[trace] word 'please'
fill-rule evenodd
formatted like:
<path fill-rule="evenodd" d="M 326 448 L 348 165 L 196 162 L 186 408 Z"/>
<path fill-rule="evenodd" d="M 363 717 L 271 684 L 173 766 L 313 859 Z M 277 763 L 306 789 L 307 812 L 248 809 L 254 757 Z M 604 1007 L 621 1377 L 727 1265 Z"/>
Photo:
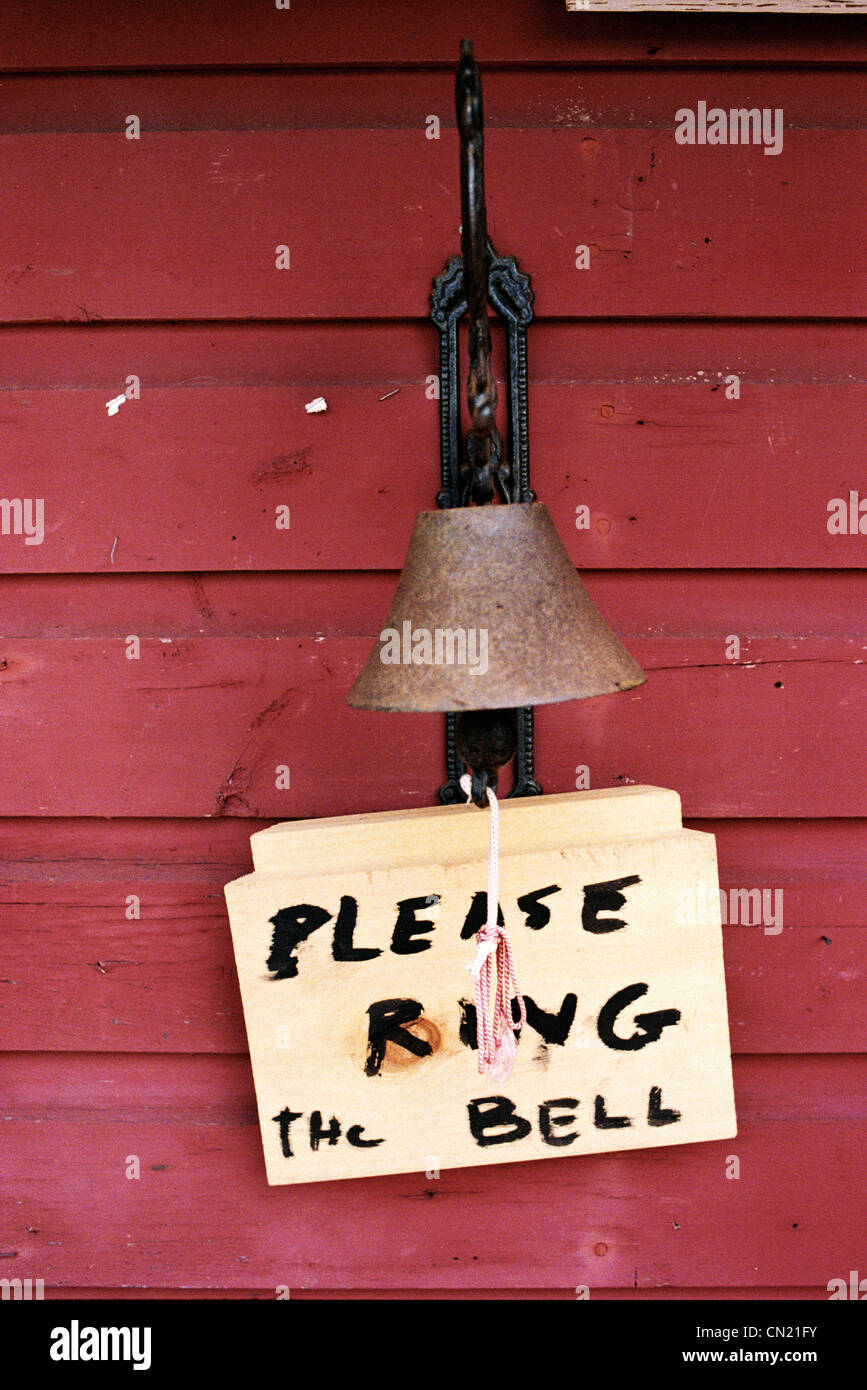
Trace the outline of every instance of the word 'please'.
<path fill-rule="evenodd" d="M 359 909 L 357 900 L 350 895 L 342 895 L 336 915 L 320 905 L 300 903 L 281 909 L 269 919 L 274 929 L 267 966 L 277 980 L 296 977 L 298 973 L 297 946 L 332 920 L 332 957 L 338 962 L 359 962 L 374 959 L 383 953 L 382 948 L 355 944 Z M 431 893 L 397 901 L 389 949 L 397 955 L 410 955 L 429 949 L 432 943 L 429 937 L 436 924 L 433 918 L 420 915 L 441 904 L 440 894 Z M 638 874 L 584 886 L 580 915 L 581 929 L 592 934 L 605 934 L 625 928 L 626 922 L 621 918 L 600 915 L 618 911 L 626 901 L 622 889 L 641 882 Z M 546 900 L 563 890 L 554 883 L 517 897 L 517 907 L 524 914 L 526 927 L 540 931 L 550 922 L 551 912 Z M 459 935 L 465 940 L 474 936 L 487 919 L 487 892 L 481 891 L 473 894 Z M 503 923 L 502 909 L 498 907 L 498 920 Z"/>

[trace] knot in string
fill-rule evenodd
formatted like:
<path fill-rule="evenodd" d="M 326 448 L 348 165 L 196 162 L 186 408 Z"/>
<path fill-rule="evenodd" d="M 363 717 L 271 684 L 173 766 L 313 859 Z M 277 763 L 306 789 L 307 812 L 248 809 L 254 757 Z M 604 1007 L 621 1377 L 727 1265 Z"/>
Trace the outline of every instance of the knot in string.
<path fill-rule="evenodd" d="M 475 979 L 475 995 L 478 1066 L 480 1073 L 488 1072 L 495 1080 L 504 1081 L 511 1075 L 517 1050 L 516 1030 L 526 1024 L 526 1011 L 523 998 L 517 986 L 508 934 L 499 921 L 499 890 L 498 801 L 489 786 L 486 790 L 490 809 L 490 838 L 488 871 L 487 920 L 478 933 L 476 955 L 468 969 Z M 467 774 L 459 780 L 468 801 L 471 797 L 471 776 Z M 518 1001 L 519 1021 L 513 1020 L 512 999 Z M 494 986 L 493 1014 L 491 1004 L 492 982 Z"/>

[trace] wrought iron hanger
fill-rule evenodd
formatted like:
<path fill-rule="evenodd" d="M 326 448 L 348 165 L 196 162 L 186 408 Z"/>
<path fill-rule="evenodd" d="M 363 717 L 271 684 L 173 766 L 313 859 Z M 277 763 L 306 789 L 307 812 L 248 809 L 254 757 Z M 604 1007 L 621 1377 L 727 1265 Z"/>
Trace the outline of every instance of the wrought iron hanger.
<path fill-rule="evenodd" d="M 526 331 L 533 316 L 531 278 L 520 270 L 514 257 L 499 257 L 488 240 L 485 197 L 482 83 L 470 40 L 462 40 L 456 79 L 456 114 L 461 143 L 461 256 L 451 257 L 433 284 L 430 313 L 440 333 L 440 428 L 442 485 L 436 501 L 441 508 L 490 504 L 496 496 L 504 503 L 536 501 L 529 482 L 529 453 Z M 512 797 L 542 794 L 534 775 L 534 710 L 529 706 L 517 710 L 518 741 Z M 489 302 L 507 324 L 507 431 L 505 448 L 496 424 L 498 393 L 493 371 Z M 446 715 L 446 757 L 448 780 L 439 797 L 448 804 L 464 799 L 458 782 L 465 768 L 456 748 L 456 715 Z M 459 321 L 468 315 L 468 374 L 466 387 L 471 429 L 463 441 L 459 405 Z"/>

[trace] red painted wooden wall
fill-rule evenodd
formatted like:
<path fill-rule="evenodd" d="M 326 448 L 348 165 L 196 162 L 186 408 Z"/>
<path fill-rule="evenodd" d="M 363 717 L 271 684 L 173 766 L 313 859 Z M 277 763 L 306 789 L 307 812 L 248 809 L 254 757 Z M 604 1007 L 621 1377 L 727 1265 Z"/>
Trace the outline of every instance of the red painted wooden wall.
<path fill-rule="evenodd" d="M 0 18 L 0 438 L 3 496 L 45 500 L 43 542 L 0 534 L 0 614 L 2 1193 L 0 1275 L 43 1278 L 51 1291 L 250 1294 L 395 1291 L 565 1295 L 587 1283 L 594 1297 L 815 1296 L 863 1262 L 867 886 L 867 536 L 828 532 L 828 501 L 865 495 L 864 22 L 853 18 L 566 15 L 562 0 L 422 4 L 141 2 L 126 16 L 107 0 L 6 0 Z M 416 510 L 432 506 L 438 479 L 437 409 L 424 384 L 437 367 L 437 338 L 426 316 L 430 281 L 459 245 L 453 69 L 462 32 L 474 36 L 485 79 L 490 235 L 533 276 L 538 318 L 530 334 L 532 474 L 596 600 L 650 675 L 633 695 L 540 710 L 537 769 L 547 791 L 569 790 L 582 763 L 595 787 L 642 781 L 680 789 L 688 822 L 717 834 L 723 887 L 783 891 L 784 930 L 728 925 L 725 946 L 740 1135 L 728 1143 L 298 1188 L 267 1188 L 221 885 L 250 868 L 248 835 L 267 821 L 432 803 L 442 775 L 440 719 L 349 712 L 343 697 L 384 616 Z M 784 109 L 784 150 L 676 144 L 674 111 L 698 103 Z M 106 412 L 134 375 L 141 396 Z M 275 789 L 275 766 L 290 765 L 291 791 Z M 591 246 L 591 269 L 575 269 L 577 245 Z M 428 115 L 441 117 L 440 140 L 425 138 Z M 291 268 L 274 268 L 279 244 L 290 246 Z"/>

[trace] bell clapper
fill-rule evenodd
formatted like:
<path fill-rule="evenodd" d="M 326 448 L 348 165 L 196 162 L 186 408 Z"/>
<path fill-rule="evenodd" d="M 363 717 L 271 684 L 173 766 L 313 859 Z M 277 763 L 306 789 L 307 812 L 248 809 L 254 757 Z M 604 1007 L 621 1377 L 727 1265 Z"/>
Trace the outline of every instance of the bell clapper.
<path fill-rule="evenodd" d="M 496 792 L 499 770 L 510 763 L 516 754 L 518 743 L 517 711 L 513 709 L 463 711 L 456 718 L 456 751 L 471 774 L 471 799 L 476 806 L 484 809 L 487 805 L 487 787 Z"/>

